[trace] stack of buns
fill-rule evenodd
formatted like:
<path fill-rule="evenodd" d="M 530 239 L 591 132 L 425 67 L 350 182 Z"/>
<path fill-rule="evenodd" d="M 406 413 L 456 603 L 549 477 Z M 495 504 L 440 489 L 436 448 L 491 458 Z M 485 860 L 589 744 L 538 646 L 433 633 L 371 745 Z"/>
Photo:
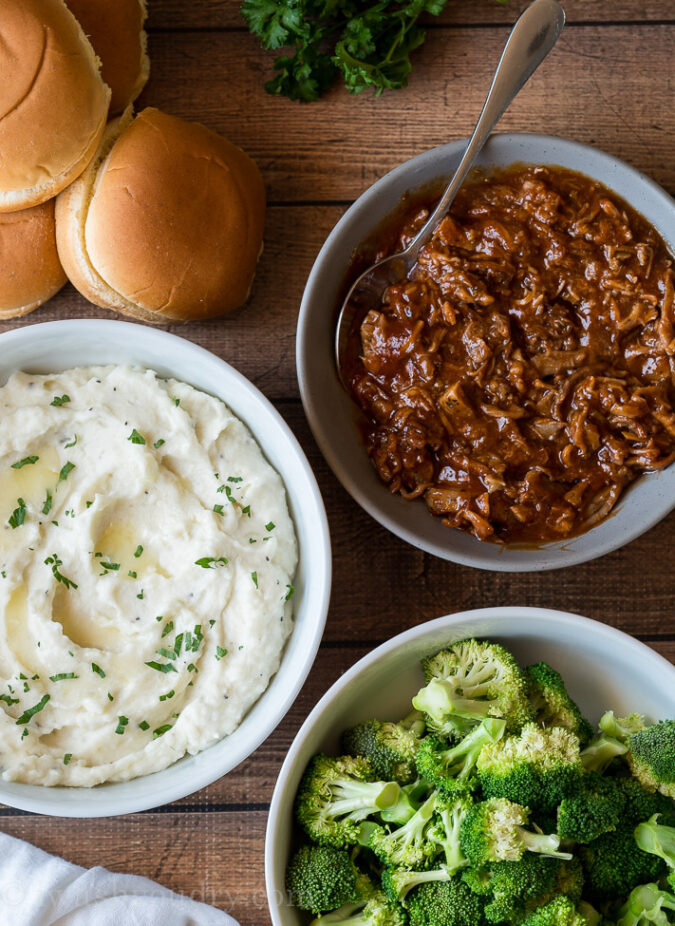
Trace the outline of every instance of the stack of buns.
<path fill-rule="evenodd" d="M 132 104 L 145 85 L 149 72 L 145 32 L 146 0 L 0 0 L 0 69 L 4 75 L 0 95 L 0 319 L 27 314 L 55 294 L 68 279 L 92 302 L 154 324 L 212 317 L 239 307 L 248 297 L 261 248 L 265 208 L 264 185 L 256 165 L 242 150 L 199 124 L 188 123 L 150 108 L 133 117 Z"/>

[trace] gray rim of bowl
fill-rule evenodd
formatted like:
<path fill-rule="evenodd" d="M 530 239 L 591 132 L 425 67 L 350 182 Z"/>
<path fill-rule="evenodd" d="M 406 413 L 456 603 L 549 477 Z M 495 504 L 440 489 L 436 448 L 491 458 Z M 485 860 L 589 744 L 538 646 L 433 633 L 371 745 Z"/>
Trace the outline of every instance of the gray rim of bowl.
<path fill-rule="evenodd" d="M 613 535 L 590 549 L 567 552 L 565 561 L 547 562 L 521 560 L 517 565 L 496 560 L 488 563 L 481 556 L 452 550 L 441 550 L 390 517 L 382 509 L 377 500 L 362 492 L 359 485 L 342 467 L 315 406 L 306 373 L 307 366 L 306 357 L 312 350 L 312 344 L 307 336 L 305 320 L 311 312 L 311 302 L 314 298 L 313 290 L 322 271 L 322 265 L 335 241 L 354 219 L 355 214 L 377 200 L 382 187 L 404 175 L 414 166 L 420 167 L 435 160 L 441 154 L 448 157 L 463 151 L 469 140 L 465 138 L 429 149 L 400 164 L 377 180 L 354 201 L 332 229 L 315 260 L 306 283 L 299 312 L 296 340 L 296 360 L 298 384 L 305 413 L 316 442 L 334 474 L 356 503 L 376 521 L 396 536 L 415 547 L 440 558 L 487 571 L 519 572 L 542 571 L 569 567 L 601 557 L 633 541 L 665 518 L 675 507 L 675 496 L 666 507 L 659 507 L 639 525 L 619 536 Z M 567 138 L 533 133 L 494 133 L 484 147 L 488 152 L 491 143 L 525 147 L 530 143 L 549 144 L 562 151 L 587 153 L 593 160 L 600 161 L 609 168 L 618 168 L 636 183 L 647 186 L 662 202 L 665 210 L 673 211 L 673 200 L 655 181 L 620 159 L 601 150 Z M 543 551 L 564 548 L 565 540 L 555 545 L 543 544 L 537 547 Z M 328 375 L 336 378 L 332 356 Z M 675 241 L 664 237 L 670 249 L 675 251 Z M 338 307 L 331 307 L 330 325 L 334 325 L 333 310 Z M 592 535 L 592 529 L 582 536 Z"/>
<path fill-rule="evenodd" d="M 629 634 L 602 622 L 575 613 L 527 606 L 502 606 L 464 611 L 445 615 L 408 629 L 384 642 L 355 663 L 334 682 L 313 708 L 294 738 L 277 777 L 269 811 L 265 839 L 264 863 L 267 898 L 273 926 L 284 926 L 277 913 L 277 896 L 280 888 L 275 882 L 275 837 L 280 816 L 287 807 L 285 791 L 286 783 L 294 772 L 306 736 L 329 704 L 358 676 L 384 656 L 412 642 L 422 635 L 426 636 L 464 622 L 492 618 L 507 621 L 515 617 L 530 622 L 534 628 L 543 621 L 564 622 L 567 628 L 591 631 L 607 638 L 608 645 L 619 640 L 653 661 L 655 671 L 666 672 L 675 687 L 675 666 L 658 653 Z"/>
<path fill-rule="evenodd" d="M 323 566 L 325 579 L 319 600 L 314 603 L 317 620 L 306 646 L 302 668 L 283 700 L 271 702 L 269 710 L 255 737 L 250 740 L 253 746 L 223 757 L 218 769 L 201 769 L 196 762 L 187 781 L 153 789 L 153 797 L 122 798 L 125 808 L 119 811 L 112 806 L 124 786 L 139 781 L 153 782 L 156 777 L 177 766 L 181 760 L 164 770 L 124 782 L 104 784 L 93 788 L 44 787 L 44 797 L 10 797 L 3 792 L 3 783 L 0 779 L 0 792 L 3 802 L 18 809 L 48 815 L 76 818 L 106 817 L 143 811 L 183 798 L 221 778 L 252 754 L 273 732 L 291 708 L 312 667 L 325 629 L 331 588 L 332 562 L 329 529 L 323 501 L 316 479 L 302 448 L 287 424 L 265 395 L 235 368 L 214 354 L 186 339 L 162 330 L 130 322 L 105 319 L 74 320 L 70 319 L 29 325 L 0 334 L 0 347 L 11 351 L 12 342 L 31 338 L 31 331 L 52 332 L 66 341 L 70 330 L 97 336 L 104 340 L 107 332 L 126 330 L 130 339 L 141 329 L 144 336 L 166 344 L 179 342 L 182 351 L 193 354 L 195 364 L 213 365 L 215 375 L 224 368 L 242 390 L 246 391 L 265 407 L 283 433 L 305 477 L 307 490 L 315 510 L 314 528 L 318 534 L 317 550 L 323 549 Z M 82 796 L 83 806 L 59 803 L 59 794 Z M 281 664 L 269 686 L 244 717 L 238 729 L 245 723 L 249 713 L 265 698 L 281 668 Z M 102 800 L 88 803 L 87 795 L 100 795 L 103 790 Z M 292 633 L 286 644 L 286 649 L 294 638 Z M 209 749 L 226 741 L 225 737 Z M 205 750 L 197 758 L 209 752 Z"/>

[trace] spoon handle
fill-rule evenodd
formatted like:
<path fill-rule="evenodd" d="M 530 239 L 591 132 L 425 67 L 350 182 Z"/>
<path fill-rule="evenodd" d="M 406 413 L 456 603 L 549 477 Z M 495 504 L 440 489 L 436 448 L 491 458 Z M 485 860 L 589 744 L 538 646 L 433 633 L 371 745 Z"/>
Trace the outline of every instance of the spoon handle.
<path fill-rule="evenodd" d="M 482 110 L 461 161 L 436 208 L 407 250 L 407 254 L 414 259 L 420 249 L 430 237 L 438 222 L 446 212 L 497 122 L 525 83 L 554 46 L 564 26 L 565 16 L 562 6 L 555 0 L 534 0 L 522 13 L 512 28 L 498 64 Z"/>

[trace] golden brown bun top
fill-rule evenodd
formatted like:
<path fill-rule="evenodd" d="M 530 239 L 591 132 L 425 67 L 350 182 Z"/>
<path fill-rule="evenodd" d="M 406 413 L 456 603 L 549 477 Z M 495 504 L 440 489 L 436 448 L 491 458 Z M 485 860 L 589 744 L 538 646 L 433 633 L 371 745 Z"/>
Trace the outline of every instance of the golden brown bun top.
<path fill-rule="evenodd" d="M 146 53 L 146 37 L 143 27 L 146 16 L 146 0 L 66 0 L 68 6 L 80 23 L 101 61 L 102 78 L 112 91 L 110 106 L 111 115 L 118 114 L 138 96 L 147 80 L 149 71 L 149 63 Z"/>
<path fill-rule="evenodd" d="M 51 297 L 67 280 L 58 258 L 55 238 L 54 199 L 38 206 L 12 213 L 0 214 L 0 318 L 24 314 Z"/>
<path fill-rule="evenodd" d="M 203 126 L 147 108 L 122 133 L 99 171 L 85 225 L 85 242 L 88 259 L 108 285 L 132 304 L 180 320 L 210 317 L 240 306 L 248 295 L 261 247 L 266 195 L 257 165 L 240 149 Z"/>
<path fill-rule="evenodd" d="M 48 199 L 70 182 L 86 165 L 102 133 L 108 109 L 109 93 L 100 76 L 96 56 L 78 23 L 61 0 L 0 0 L 0 210 L 7 211 Z"/>

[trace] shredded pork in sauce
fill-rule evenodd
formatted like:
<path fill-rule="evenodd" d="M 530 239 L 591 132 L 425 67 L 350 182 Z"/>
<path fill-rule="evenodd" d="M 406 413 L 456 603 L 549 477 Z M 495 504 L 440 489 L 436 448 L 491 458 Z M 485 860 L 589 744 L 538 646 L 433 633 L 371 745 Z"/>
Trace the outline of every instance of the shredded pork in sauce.
<path fill-rule="evenodd" d="M 358 360 L 347 372 L 354 397 L 366 416 L 365 445 L 382 481 L 405 498 L 423 497 L 430 511 L 448 525 L 468 531 L 481 540 L 524 543 L 559 540 L 585 531 L 609 514 L 627 485 L 643 473 L 665 467 L 675 459 L 675 322 L 672 259 L 655 229 L 606 188 L 580 174 L 562 168 L 518 167 L 485 177 L 465 187 L 423 251 L 410 280 L 390 288 L 380 309 L 370 311 L 356 331 Z M 407 222 L 393 251 L 410 241 L 428 214 L 422 209 Z"/>

